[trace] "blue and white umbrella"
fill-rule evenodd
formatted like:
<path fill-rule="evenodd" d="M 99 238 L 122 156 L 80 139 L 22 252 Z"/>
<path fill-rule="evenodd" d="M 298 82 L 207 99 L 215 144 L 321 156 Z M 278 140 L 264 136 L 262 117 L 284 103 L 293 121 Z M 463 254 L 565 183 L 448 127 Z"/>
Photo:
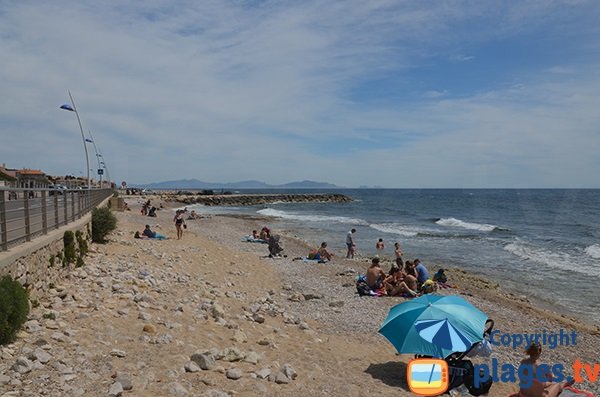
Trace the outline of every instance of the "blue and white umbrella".
<path fill-rule="evenodd" d="M 455 352 L 463 352 L 469 349 L 473 343 L 473 341 L 469 340 L 463 333 L 453 326 L 451 322 L 447 319 L 441 320 L 420 320 L 415 323 L 415 327 L 419 335 L 425 340 L 444 349 L 451 350 Z"/>
<path fill-rule="evenodd" d="M 443 296 L 432 294 L 428 294 L 417 298 L 403 302 L 391 308 L 389 313 L 379 331 L 383 335 L 393 344 L 400 353 L 412 353 L 440 358 L 444 358 L 456 352 L 468 350 L 471 346 L 483 339 L 487 317 L 484 313 L 459 296 Z"/>

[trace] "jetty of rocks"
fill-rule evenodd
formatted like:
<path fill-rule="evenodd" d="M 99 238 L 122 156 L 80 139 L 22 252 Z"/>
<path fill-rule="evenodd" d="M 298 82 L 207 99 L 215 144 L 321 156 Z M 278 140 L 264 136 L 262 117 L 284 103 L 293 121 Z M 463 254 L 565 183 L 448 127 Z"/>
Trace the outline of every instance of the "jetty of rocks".
<path fill-rule="evenodd" d="M 178 193 L 180 194 L 163 194 L 161 198 L 167 201 L 179 202 L 187 205 L 198 204 L 209 206 L 250 206 L 255 205 L 270 204 L 278 202 L 294 203 L 307 202 L 349 202 L 353 199 L 342 194 L 242 194 L 220 195 L 205 195 Z"/>

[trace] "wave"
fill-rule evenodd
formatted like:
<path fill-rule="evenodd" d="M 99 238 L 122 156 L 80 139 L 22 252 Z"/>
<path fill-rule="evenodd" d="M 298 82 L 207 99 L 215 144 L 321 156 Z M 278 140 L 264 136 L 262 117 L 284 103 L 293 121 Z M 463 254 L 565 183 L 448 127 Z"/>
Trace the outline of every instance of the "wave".
<path fill-rule="evenodd" d="M 395 223 L 391 224 L 374 224 L 368 225 L 374 229 L 386 233 L 395 234 L 407 237 L 413 237 L 418 235 L 420 233 L 412 228 Z"/>
<path fill-rule="evenodd" d="M 439 218 L 435 223 L 442 226 L 453 227 L 459 227 L 472 230 L 476 230 L 486 232 L 490 232 L 494 230 L 506 230 L 499 227 L 499 226 L 487 224 L 482 224 L 466 222 L 455 218 Z"/>
<path fill-rule="evenodd" d="M 595 244 L 585 248 L 584 252 L 589 256 L 596 259 L 600 259 L 600 245 L 596 244 Z"/>
<path fill-rule="evenodd" d="M 541 248 L 533 247 L 523 243 L 517 242 L 508 244 L 503 248 L 507 251 L 523 259 L 539 263 L 548 266 L 552 268 L 559 269 L 571 272 L 572 271 L 596 277 L 598 273 L 598 267 L 591 264 L 587 264 L 582 261 L 577 260 L 567 253 L 558 253 L 549 251 Z"/>
<path fill-rule="evenodd" d="M 349 224 L 358 225 L 369 225 L 365 220 L 347 217 L 339 216 L 312 215 L 304 215 L 296 214 L 270 208 L 264 208 L 256 212 L 262 215 L 280 218 L 284 219 L 304 221 L 313 222 L 329 222 Z"/>

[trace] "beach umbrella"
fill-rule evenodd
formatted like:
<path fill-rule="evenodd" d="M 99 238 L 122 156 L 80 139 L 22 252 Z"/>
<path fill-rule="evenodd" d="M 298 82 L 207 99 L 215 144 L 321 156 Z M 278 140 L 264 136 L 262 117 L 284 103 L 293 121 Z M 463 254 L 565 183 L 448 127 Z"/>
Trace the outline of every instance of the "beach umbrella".
<path fill-rule="evenodd" d="M 485 326 L 488 316 L 462 298 L 457 296 L 444 296 L 428 294 L 399 304 L 391 308 L 386 319 L 379 330 L 396 348 L 401 353 L 411 353 L 430 356 L 443 359 L 453 353 L 467 351 L 474 344 L 483 340 Z"/>

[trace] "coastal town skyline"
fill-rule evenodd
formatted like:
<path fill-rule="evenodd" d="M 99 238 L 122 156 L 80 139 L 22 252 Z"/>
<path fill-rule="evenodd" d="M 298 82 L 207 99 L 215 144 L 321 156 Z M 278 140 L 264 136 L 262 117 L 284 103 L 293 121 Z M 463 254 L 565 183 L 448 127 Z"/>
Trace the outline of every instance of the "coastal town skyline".
<path fill-rule="evenodd" d="M 0 109 L 3 143 L 0 147 L 0 161 L 14 168 L 40 169 L 51 175 L 86 176 L 82 141 L 75 116 L 58 108 L 73 94 L 85 130 L 92 132 L 116 183 L 144 184 L 161 181 L 196 178 L 204 181 L 227 182 L 255 180 L 278 184 L 309 179 L 347 187 L 376 186 L 395 188 L 600 188 L 596 173 L 599 168 L 600 82 L 600 33 L 596 22 L 600 14 L 600 3 L 588 1 L 524 1 L 517 4 L 454 2 L 450 5 L 415 2 L 191 2 L 176 6 L 166 0 L 132 5 L 61 1 L 57 2 L 4 3 L 0 5 L 0 49 L 4 60 L 0 65 L 2 96 Z"/>

